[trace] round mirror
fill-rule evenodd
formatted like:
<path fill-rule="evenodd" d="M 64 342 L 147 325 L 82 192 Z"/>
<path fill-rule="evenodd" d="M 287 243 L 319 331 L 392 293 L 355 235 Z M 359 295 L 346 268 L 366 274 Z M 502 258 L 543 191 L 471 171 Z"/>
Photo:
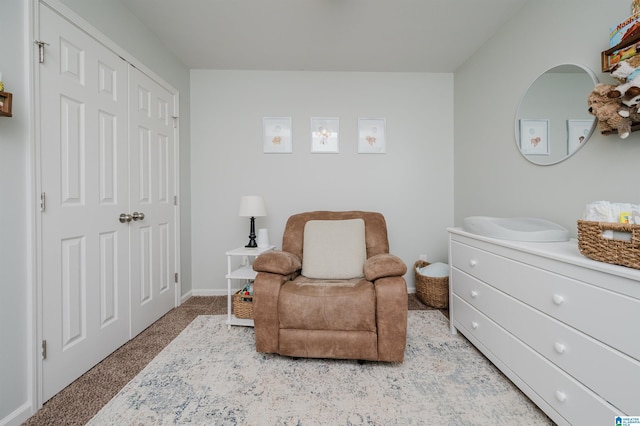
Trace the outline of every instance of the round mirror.
<path fill-rule="evenodd" d="M 596 118 L 587 112 L 587 97 L 598 81 L 594 73 L 586 67 L 573 64 L 563 64 L 550 69 L 535 80 L 524 95 L 517 110 L 515 121 L 515 137 L 518 148 L 524 157 L 531 162 L 540 165 L 550 165 L 558 163 L 568 158 L 584 146 L 596 127 Z"/>

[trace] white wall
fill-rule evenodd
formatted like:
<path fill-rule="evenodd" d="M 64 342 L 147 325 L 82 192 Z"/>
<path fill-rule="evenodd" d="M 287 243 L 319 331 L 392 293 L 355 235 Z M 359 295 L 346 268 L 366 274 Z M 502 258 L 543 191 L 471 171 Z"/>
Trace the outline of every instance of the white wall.
<path fill-rule="evenodd" d="M 407 281 L 413 286 L 412 266 L 422 252 L 428 254 L 432 261 L 446 261 L 446 227 L 452 224 L 453 76 L 448 74 L 397 73 L 266 72 L 193 70 L 191 74 L 192 146 L 192 218 L 193 290 L 200 294 L 226 294 L 226 251 L 248 243 L 249 219 L 237 216 L 241 195 L 263 195 L 269 216 L 256 218 L 256 228 L 268 228 L 271 242 L 280 246 L 285 222 L 291 214 L 318 209 L 335 210 L 355 209 L 379 211 L 387 218 L 391 252 L 400 256 L 408 265 Z M 262 119 L 266 116 L 291 116 L 293 121 L 293 154 L 264 154 L 262 148 Z M 385 117 L 387 127 L 387 154 L 357 154 L 357 117 Z M 310 154 L 310 117 L 340 118 L 339 154 Z"/>
<path fill-rule="evenodd" d="M 558 222 L 576 234 L 576 220 L 581 218 L 585 203 L 597 200 L 640 202 L 635 176 L 640 156 L 640 132 L 634 133 L 625 141 L 614 136 L 603 136 L 596 132 L 583 148 L 566 161 L 552 166 L 537 166 L 526 161 L 518 151 L 514 141 L 514 116 L 521 98 L 529 85 L 545 70 L 562 63 L 584 64 L 598 74 L 600 81 L 613 82 L 609 75 L 600 74 L 600 52 L 608 48 L 609 28 L 630 15 L 630 2 L 626 0 L 536 0 L 529 1 L 516 17 L 511 21 L 455 73 L 455 223 L 460 226 L 464 217 L 474 215 L 517 216 L 539 216 Z M 584 109 L 588 96 L 584 93 Z"/>
<path fill-rule="evenodd" d="M 18 420 L 30 410 L 30 377 L 29 334 L 31 326 L 30 315 L 31 311 L 29 261 L 28 246 L 29 242 L 28 227 L 30 204 L 27 198 L 29 191 L 29 108 L 28 76 L 26 69 L 28 36 L 26 26 L 28 3 L 23 0 L 3 0 L 0 17 L 0 70 L 6 91 L 13 93 L 13 118 L 0 117 L 0 271 L 2 278 L 0 298 L 0 424 L 12 418 Z"/>

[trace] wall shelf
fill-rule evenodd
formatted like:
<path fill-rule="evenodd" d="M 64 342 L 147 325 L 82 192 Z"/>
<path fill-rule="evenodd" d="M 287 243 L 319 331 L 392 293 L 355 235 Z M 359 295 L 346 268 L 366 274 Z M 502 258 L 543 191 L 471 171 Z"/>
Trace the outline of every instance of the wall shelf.
<path fill-rule="evenodd" d="M 636 55 L 640 52 L 640 33 L 638 33 L 621 42 L 619 44 L 601 52 L 601 68 L 602 72 L 610 73 L 612 69 L 615 65 Z M 631 132 L 635 132 L 640 130 L 640 123 L 633 122 L 631 128 Z M 604 135 L 609 135 L 619 133 L 615 130 L 611 131 L 606 131 L 600 132 Z"/>
<path fill-rule="evenodd" d="M 640 123 L 633 123 L 631 127 L 631 132 L 635 132 L 640 130 Z M 618 134 L 618 132 L 614 130 L 610 131 L 607 131 L 601 132 L 601 134 L 606 135 Z"/>
<path fill-rule="evenodd" d="M 4 92 L 0 91 L 0 116 L 12 117 L 12 94 L 8 92 Z"/>
<path fill-rule="evenodd" d="M 621 61 L 629 58 L 635 56 L 636 52 L 640 51 L 640 34 L 637 34 L 609 49 L 601 52 L 601 66 L 602 72 L 609 72 L 613 66 Z"/>

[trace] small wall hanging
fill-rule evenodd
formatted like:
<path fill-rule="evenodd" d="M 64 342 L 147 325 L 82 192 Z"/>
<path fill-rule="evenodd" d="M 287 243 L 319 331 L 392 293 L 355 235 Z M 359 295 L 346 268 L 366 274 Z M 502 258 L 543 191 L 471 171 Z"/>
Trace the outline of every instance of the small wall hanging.
<path fill-rule="evenodd" d="M 588 137 L 591 131 L 593 124 L 593 119 L 586 120 L 582 119 L 567 119 L 568 150 L 567 155 L 571 154 L 581 147 Z"/>
<path fill-rule="evenodd" d="M 0 91 L 0 116 L 4 116 L 11 117 L 12 115 L 12 94 L 7 92 L 4 92 Z"/>
<path fill-rule="evenodd" d="M 549 132 L 549 120 L 545 119 L 520 119 L 520 136 L 521 152 L 526 155 L 549 155 L 548 130 Z"/>
<path fill-rule="evenodd" d="M 339 119 L 333 117 L 329 118 L 313 117 L 311 120 L 310 128 L 311 132 L 311 153 L 339 153 Z"/>
<path fill-rule="evenodd" d="M 386 153 L 386 123 L 384 118 L 358 118 L 358 153 L 370 153 L 377 154 Z"/>
<path fill-rule="evenodd" d="M 263 117 L 263 153 L 292 153 L 292 122 L 291 117 Z"/>

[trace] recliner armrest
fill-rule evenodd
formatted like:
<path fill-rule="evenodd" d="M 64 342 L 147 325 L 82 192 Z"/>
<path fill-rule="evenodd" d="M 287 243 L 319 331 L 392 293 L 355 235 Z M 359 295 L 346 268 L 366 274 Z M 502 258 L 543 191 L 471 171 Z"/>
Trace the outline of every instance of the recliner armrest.
<path fill-rule="evenodd" d="M 255 272 L 265 272 L 283 275 L 289 275 L 301 269 L 302 265 L 301 260 L 295 255 L 288 252 L 277 250 L 270 251 L 267 251 L 256 258 L 252 266 Z"/>
<path fill-rule="evenodd" d="M 374 281 L 380 278 L 399 276 L 403 276 L 407 271 L 407 266 L 398 256 L 386 253 L 384 254 L 379 254 L 371 257 L 366 260 L 364 266 L 364 272 L 365 278 L 369 281 Z"/>

